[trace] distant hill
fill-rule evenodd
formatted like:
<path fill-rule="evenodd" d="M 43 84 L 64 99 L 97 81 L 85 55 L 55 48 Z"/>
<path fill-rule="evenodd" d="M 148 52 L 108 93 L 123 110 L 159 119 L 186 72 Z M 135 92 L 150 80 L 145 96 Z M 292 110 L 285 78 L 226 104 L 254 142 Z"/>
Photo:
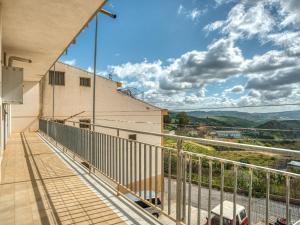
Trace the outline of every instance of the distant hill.
<path fill-rule="evenodd" d="M 212 117 L 234 117 L 239 118 L 245 120 L 252 121 L 256 123 L 264 123 L 271 120 L 300 120 L 300 110 L 295 110 L 297 111 L 286 111 L 282 112 L 266 113 L 252 113 L 233 111 L 196 111 L 188 112 L 186 113 L 190 116 L 201 118 Z"/>
<path fill-rule="evenodd" d="M 238 118 L 237 117 L 221 116 L 216 116 L 212 117 L 200 118 L 195 117 L 193 118 L 197 118 L 194 120 L 202 125 L 211 126 L 228 126 L 233 127 L 231 126 L 246 127 L 254 127 L 256 124 L 252 121 L 247 120 Z"/>
<path fill-rule="evenodd" d="M 231 116 L 214 116 L 200 117 L 192 116 L 188 114 L 189 119 L 191 124 L 197 124 L 205 126 L 228 126 L 233 127 L 231 126 L 248 127 L 254 127 L 259 124 L 256 124 L 255 122 L 240 118 Z M 169 113 L 169 115 L 171 118 L 175 118 L 176 117 L 176 113 Z"/>
<path fill-rule="evenodd" d="M 298 120 L 272 120 L 257 126 L 257 128 L 270 129 L 300 129 L 300 121 Z"/>

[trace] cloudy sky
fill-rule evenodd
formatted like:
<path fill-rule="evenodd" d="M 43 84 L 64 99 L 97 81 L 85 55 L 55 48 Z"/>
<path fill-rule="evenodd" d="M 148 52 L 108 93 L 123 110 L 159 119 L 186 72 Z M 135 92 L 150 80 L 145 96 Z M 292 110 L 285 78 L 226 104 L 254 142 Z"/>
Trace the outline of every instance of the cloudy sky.
<path fill-rule="evenodd" d="M 161 107 L 171 109 L 194 109 L 206 107 L 213 107 L 293 103 L 300 102 L 300 0 L 294 0 L 184 0 L 130 0 L 126 1 L 110 0 L 105 8 L 118 14 L 118 18 L 114 20 L 103 15 L 99 16 L 99 55 L 97 63 L 97 72 L 105 76 L 109 73 L 113 75 L 113 79 L 123 82 L 125 87 L 135 88 L 144 93 L 144 100 Z M 93 42 L 94 22 L 93 20 L 78 38 L 76 44 L 70 47 L 67 54 L 60 60 L 87 70 L 91 70 L 93 63 Z M 291 107 L 282 110 L 295 109 Z"/>

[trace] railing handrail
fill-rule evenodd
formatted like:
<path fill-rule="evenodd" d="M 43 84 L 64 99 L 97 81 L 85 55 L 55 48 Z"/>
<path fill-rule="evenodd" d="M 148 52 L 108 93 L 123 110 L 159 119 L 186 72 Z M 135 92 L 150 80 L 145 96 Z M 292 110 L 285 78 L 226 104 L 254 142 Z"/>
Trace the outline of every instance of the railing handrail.
<path fill-rule="evenodd" d="M 265 151 L 273 153 L 279 153 L 287 155 L 298 156 L 300 156 L 300 150 L 295 150 L 283 148 L 271 147 L 255 145 L 239 143 L 225 141 L 209 139 L 201 138 L 189 137 L 177 135 L 169 134 L 158 133 L 154 132 L 142 131 L 131 129 L 110 126 L 97 124 L 80 122 L 71 120 L 67 120 L 66 122 L 70 122 L 80 124 L 90 125 L 96 127 L 122 131 L 126 132 L 130 132 L 142 134 L 155 136 L 162 137 L 166 137 L 178 139 L 183 140 L 194 141 L 203 144 L 214 146 L 231 147 L 236 149 L 240 149 L 250 151 L 254 151 L 261 152 Z"/>
<path fill-rule="evenodd" d="M 300 174 L 298 174 L 286 171 L 274 169 L 272 168 L 246 163 L 241 162 L 223 158 L 213 156 L 200 153 L 191 152 L 183 150 L 182 153 L 197 157 L 205 158 L 209 160 L 216 160 L 220 162 L 229 163 L 239 166 L 249 168 L 267 171 L 283 175 L 287 175 L 291 177 L 299 177 L 300 179 Z M 150 146 L 154 147 L 158 147 L 175 151 L 179 150 L 178 149 L 169 147 L 159 146 L 151 144 L 147 144 Z M 134 132 L 135 130 L 119 128 L 121 130 L 129 132 Z M 87 125 L 88 123 L 74 121 L 70 121 L 68 122 L 83 124 Z M 109 126 L 99 125 L 94 125 L 99 127 L 110 128 Z M 171 135 L 177 137 L 179 137 L 190 138 L 185 136 Z M 130 140 L 133 142 L 141 143 L 145 144 L 142 142 L 136 141 L 134 140 Z M 150 132 L 144 132 L 150 135 L 152 133 Z M 110 127 L 113 129 L 119 129 L 114 127 Z M 52 121 L 52 122 L 57 123 L 59 122 Z M 118 137 L 121 139 L 126 139 L 124 138 Z M 179 140 L 185 140 L 180 138 Z M 135 131 L 137 132 L 139 132 L 139 131 Z M 77 128 L 80 129 L 82 128 Z"/>

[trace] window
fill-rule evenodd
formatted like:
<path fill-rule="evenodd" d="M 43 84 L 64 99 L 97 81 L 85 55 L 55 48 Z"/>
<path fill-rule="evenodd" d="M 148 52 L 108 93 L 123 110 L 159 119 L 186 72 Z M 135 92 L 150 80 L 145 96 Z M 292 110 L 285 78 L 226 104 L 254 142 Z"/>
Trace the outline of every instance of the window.
<path fill-rule="evenodd" d="M 91 85 L 91 79 L 89 78 L 80 77 L 80 86 L 90 87 Z"/>
<path fill-rule="evenodd" d="M 55 121 L 54 119 L 54 122 L 64 124 L 64 120 L 60 120 L 56 119 Z"/>
<path fill-rule="evenodd" d="M 240 216 L 240 220 L 243 221 L 246 217 L 247 215 L 245 209 L 241 211 L 239 215 Z"/>
<path fill-rule="evenodd" d="M 61 86 L 65 85 L 65 72 L 55 71 L 55 77 L 54 75 L 54 71 L 49 71 L 49 84 L 54 85 L 52 84 L 57 85 L 63 85 Z"/>
<path fill-rule="evenodd" d="M 90 125 L 91 121 L 90 119 L 83 119 L 79 120 L 80 124 L 79 125 L 80 128 L 85 128 L 90 129 Z"/>
<path fill-rule="evenodd" d="M 220 225 L 220 216 L 213 213 L 212 212 L 211 224 L 216 225 Z M 224 217 L 223 218 L 223 225 L 231 225 L 231 221 L 228 219 Z"/>
<path fill-rule="evenodd" d="M 133 140 L 137 140 L 137 135 L 135 134 L 129 134 L 128 137 L 128 139 Z"/>

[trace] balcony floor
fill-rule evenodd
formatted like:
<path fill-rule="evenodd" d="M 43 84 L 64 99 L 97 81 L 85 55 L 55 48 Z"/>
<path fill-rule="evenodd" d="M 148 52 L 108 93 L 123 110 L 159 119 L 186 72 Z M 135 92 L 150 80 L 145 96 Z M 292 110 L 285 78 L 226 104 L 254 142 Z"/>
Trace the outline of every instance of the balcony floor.
<path fill-rule="evenodd" d="M 85 170 L 75 170 L 42 140 L 37 133 L 24 133 L 12 135 L 7 145 L 1 166 L 0 189 L 0 225 L 10 224 L 92 224 L 152 224 L 148 221 L 134 220 L 128 207 L 123 210 L 118 208 L 121 204 L 117 202 L 115 207 L 111 199 L 120 199 L 112 195 L 108 197 L 98 192 L 85 182 L 84 177 L 90 177 Z"/>

